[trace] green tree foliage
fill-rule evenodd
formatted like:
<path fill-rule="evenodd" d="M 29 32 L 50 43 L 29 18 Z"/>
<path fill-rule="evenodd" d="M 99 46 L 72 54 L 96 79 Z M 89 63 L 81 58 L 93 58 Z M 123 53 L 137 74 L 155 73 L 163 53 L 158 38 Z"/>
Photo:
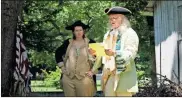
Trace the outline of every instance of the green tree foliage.
<path fill-rule="evenodd" d="M 33 49 L 40 52 L 45 50 L 51 52 L 54 50 L 55 50 L 56 42 L 58 43 L 64 36 L 61 36 L 61 38 L 56 38 L 57 36 L 62 35 L 61 30 L 56 22 L 57 21 L 56 18 L 57 14 L 61 11 L 61 7 L 59 6 L 57 2 L 49 1 L 26 1 L 26 6 L 24 6 L 24 11 L 23 11 L 21 27 L 21 31 L 24 35 L 26 46 L 30 47 L 29 48 L 29 49 Z"/>
<path fill-rule="evenodd" d="M 153 42 L 153 35 L 152 28 L 148 24 L 145 16 L 142 15 L 145 8 L 147 4 L 147 0 L 128 0 L 123 2 L 117 1 L 64 1 L 60 4 L 56 1 L 26 1 L 22 17 L 22 21 L 20 24 L 21 32 L 23 32 L 26 46 L 28 47 L 31 61 L 35 65 L 41 64 L 45 64 L 51 67 L 56 67 L 55 61 L 54 54 L 55 49 L 60 46 L 65 39 L 72 37 L 72 32 L 65 30 L 65 26 L 69 25 L 77 20 L 81 20 L 92 28 L 86 31 L 86 36 L 100 42 L 103 40 L 104 33 L 106 33 L 108 26 L 108 17 L 104 12 L 105 8 L 108 8 L 114 6 L 123 6 L 131 10 L 132 14 L 127 16 L 131 22 L 132 28 L 136 31 L 138 35 L 140 40 L 139 51 L 139 58 L 137 62 L 137 70 L 142 72 L 137 73 L 142 76 L 144 72 L 150 72 L 151 63 L 150 59 L 152 54 L 154 53 Z"/>
<path fill-rule="evenodd" d="M 40 64 L 45 64 L 47 68 L 51 68 L 55 69 L 56 63 L 54 57 L 54 53 L 48 53 L 48 51 L 38 52 L 34 50 L 29 50 L 29 52 L 30 56 L 29 54 L 30 58 L 29 57 L 30 61 L 32 61 L 33 66 L 42 65 Z"/>
<path fill-rule="evenodd" d="M 108 7 L 111 7 L 113 3 L 110 1 L 102 1 L 104 2 L 96 1 L 88 1 L 90 2 L 85 1 L 79 2 L 81 1 L 67 1 L 62 3 L 64 4 L 60 5 L 59 4 L 59 3 L 55 1 L 26 1 L 22 17 L 22 20 L 20 24 L 20 29 L 21 31 L 24 35 L 25 43 L 29 50 L 29 51 L 34 50 L 34 52 L 29 52 L 30 54 L 31 62 L 33 62 L 33 65 L 44 64 L 45 64 L 49 65 L 49 61 L 52 60 L 52 64 L 49 66 L 54 66 L 55 64 L 54 56 L 52 55 L 56 49 L 58 47 L 62 44 L 63 40 L 67 39 L 72 37 L 72 32 L 70 31 L 65 30 L 65 26 L 69 25 L 76 21 L 77 20 L 81 20 L 85 23 L 89 25 L 91 27 L 86 33 L 87 36 L 97 41 L 102 41 L 104 33 L 106 32 L 107 26 L 107 17 L 104 13 L 104 9 Z M 49 60 L 47 61 L 45 60 L 49 58 Z M 46 56 L 51 55 L 48 57 Z M 52 56 L 52 58 L 49 57 Z"/>

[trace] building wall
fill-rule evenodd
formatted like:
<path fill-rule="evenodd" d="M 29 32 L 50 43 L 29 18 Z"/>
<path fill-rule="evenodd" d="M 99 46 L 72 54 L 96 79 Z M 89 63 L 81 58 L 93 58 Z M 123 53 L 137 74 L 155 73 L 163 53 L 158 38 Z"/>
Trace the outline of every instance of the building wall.
<path fill-rule="evenodd" d="M 179 69 L 181 70 L 179 70 L 180 72 L 179 71 L 180 76 L 180 80 L 182 83 L 182 2 L 178 2 L 178 6 L 179 4 L 178 9 L 178 17 L 181 17 L 179 18 L 178 19 L 178 25 L 179 23 L 178 27 L 179 35 L 178 37 L 180 38 L 178 38 L 179 40 L 178 44 L 179 42 L 179 64 L 181 65 Z"/>
<path fill-rule="evenodd" d="M 178 25 L 179 27 L 178 16 L 179 11 L 178 10 L 178 6 L 180 6 L 181 1 L 156 1 L 156 3 L 154 5 L 154 24 L 155 38 L 155 42 L 156 60 L 156 69 L 157 73 L 164 75 L 168 76 L 166 77 L 177 82 L 179 78 L 178 76 L 180 76 L 178 72 L 179 72 L 178 67 L 178 48 L 177 50 L 178 46 L 177 42 L 179 39 L 179 32 Z M 181 27 L 182 29 L 182 26 Z M 181 66 L 182 68 L 182 65 Z"/>

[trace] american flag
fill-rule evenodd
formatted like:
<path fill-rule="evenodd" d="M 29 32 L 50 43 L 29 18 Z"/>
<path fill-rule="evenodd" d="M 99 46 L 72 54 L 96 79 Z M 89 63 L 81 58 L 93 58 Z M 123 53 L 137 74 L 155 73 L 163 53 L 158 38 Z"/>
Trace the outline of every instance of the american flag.
<path fill-rule="evenodd" d="M 28 95 L 31 91 L 29 84 L 30 85 L 29 83 L 32 76 L 31 72 L 30 71 L 30 66 L 31 68 L 29 61 L 28 63 L 27 51 L 25 46 L 23 42 L 23 37 L 22 32 L 21 34 L 19 30 L 17 30 L 16 35 L 16 63 L 14 72 L 14 76 L 16 83 L 15 81 L 14 88 L 14 94 L 18 94 L 20 96 L 27 96 L 27 93 Z"/>

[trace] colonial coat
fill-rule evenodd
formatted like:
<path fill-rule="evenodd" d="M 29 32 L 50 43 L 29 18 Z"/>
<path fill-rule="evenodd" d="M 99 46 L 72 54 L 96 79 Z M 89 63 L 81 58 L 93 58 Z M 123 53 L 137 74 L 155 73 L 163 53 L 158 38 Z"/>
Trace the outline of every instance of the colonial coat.
<path fill-rule="evenodd" d="M 136 68 L 134 60 L 136 56 L 138 50 L 139 40 L 137 33 L 131 28 L 130 27 L 128 28 L 122 29 L 118 29 L 118 33 L 119 32 L 121 36 L 120 37 L 120 41 L 121 39 L 120 45 L 121 49 L 120 50 L 121 54 L 121 58 L 124 59 L 125 63 L 123 64 L 126 68 L 127 69 L 123 71 L 119 71 L 118 69 L 120 66 L 115 64 L 115 61 L 111 62 L 112 63 L 107 64 L 105 60 L 105 57 L 103 57 L 102 62 L 104 65 L 102 77 L 102 81 L 105 81 L 101 84 L 103 89 L 104 91 L 104 87 L 107 83 L 108 82 L 103 80 L 106 78 L 106 76 L 109 80 L 109 77 L 109 76 L 113 76 L 107 74 L 110 74 L 111 73 L 106 70 L 107 68 L 114 69 L 115 66 L 116 68 L 115 76 L 119 78 L 118 79 L 116 86 L 116 92 L 138 92 L 138 86 L 137 77 Z M 104 43 L 108 36 L 111 32 L 109 31 L 105 34 L 103 43 Z M 100 66 L 98 62 L 98 65 L 93 67 L 97 67 L 98 68 Z M 112 57 L 115 59 L 115 56 Z M 107 76 L 104 75 L 109 75 L 107 77 Z M 113 88 L 112 88 L 110 89 L 115 89 Z"/>

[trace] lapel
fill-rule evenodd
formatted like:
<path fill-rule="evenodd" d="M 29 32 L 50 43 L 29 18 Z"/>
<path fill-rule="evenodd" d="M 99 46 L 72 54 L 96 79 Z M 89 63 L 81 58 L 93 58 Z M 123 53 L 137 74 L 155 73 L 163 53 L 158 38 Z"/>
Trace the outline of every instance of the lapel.
<path fill-rule="evenodd" d="M 69 56 L 68 55 L 70 50 L 73 43 L 73 39 L 69 39 L 69 43 L 68 47 L 66 51 L 65 58 L 63 59 L 64 63 L 65 67 L 66 66 L 66 62 Z"/>
<path fill-rule="evenodd" d="M 121 32 L 122 31 L 120 38 L 121 36 L 120 40 L 121 38 L 121 45 L 120 43 L 121 47 L 121 48 L 122 53 L 124 49 L 127 36 L 127 32 L 129 28 L 119 31 Z"/>

